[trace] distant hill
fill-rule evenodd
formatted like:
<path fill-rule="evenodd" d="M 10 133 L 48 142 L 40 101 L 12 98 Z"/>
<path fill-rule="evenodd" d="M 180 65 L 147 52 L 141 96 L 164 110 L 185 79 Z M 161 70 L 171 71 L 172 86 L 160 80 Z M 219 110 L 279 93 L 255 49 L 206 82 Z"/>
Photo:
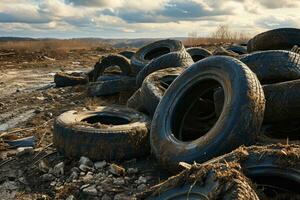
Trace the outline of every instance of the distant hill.
<path fill-rule="evenodd" d="M 71 39 L 62 39 L 65 40 L 72 40 L 83 41 L 87 43 L 94 43 L 92 44 L 99 43 L 105 43 L 117 48 L 122 48 L 129 47 L 138 48 L 143 46 L 147 44 L 158 40 L 163 39 L 164 38 L 149 38 L 129 39 L 112 39 L 92 38 L 73 38 Z M 33 41 L 52 40 L 59 40 L 61 39 L 49 38 L 41 38 L 35 39 L 35 38 L 15 37 L 0 37 L 0 42 L 15 41 Z M 186 38 L 172 38 L 175 39 L 182 40 Z"/>

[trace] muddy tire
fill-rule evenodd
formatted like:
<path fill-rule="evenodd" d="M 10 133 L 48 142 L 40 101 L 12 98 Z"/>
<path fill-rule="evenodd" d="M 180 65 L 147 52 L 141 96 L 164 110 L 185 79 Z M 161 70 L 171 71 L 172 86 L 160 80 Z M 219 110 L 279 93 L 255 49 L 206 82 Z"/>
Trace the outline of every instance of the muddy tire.
<path fill-rule="evenodd" d="M 88 80 L 87 76 L 83 73 L 71 73 L 57 72 L 54 77 L 54 81 L 56 85 L 56 87 L 64 87 L 69 86 L 82 85 L 87 83 L 88 81 Z"/>
<path fill-rule="evenodd" d="M 255 36 L 255 37 L 248 41 L 247 48 L 248 52 L 258 51 L 265 50 L 286 50 L 290 49 L 295 45 L 300 45 L 300 29 L 290 28 L 279 28 L 281 29 L 276 29 L 265 32 L 262 33 Z"/>
<path fill-rule="evenodd" d="M 239 166 L 234 163 L 228 163 L 227 165 L 223 164 L 208 165 L 204 166 L 196 165 L 192 165 L 191 168 L 184 171 L 177 175 L 171 177 L 167 180 L 152 188 L 152 191 L 149 191 L 150 197 L 146 199 L 156 200 L 175 199 L 212 199 L 235 200 L 257 200 L 259 199 L 251 183 L 239 170 Z"/>
<path fill-rule="evenodd" d="M 90 82 L 92 82 L 96 81 L 98 77 L 104 74 L 105 69 L 106 69 L 113 66 L 117 66 L 120 68 L 122 76 L 123 75 L 127 75 L 125 76 L 131 75 L 131 69 L 130 60 L 123 56 L 122 55 L 112 54 L 113 55 L 109 55 L 103 58 L 98 62 L 96 64 L 94 67 L 94 70 L 92 79 L 90 79 Z"/>
<path fill-rule="evenodd" d="M 213 53 L 213 55 L 221 55 L 228 56 L 236 58 L 240 57 L 238 56 L 240 55 L 230 50 L 226 50 L 224 47 L 220 47 L 216 49 Z"/>
<path fill-rule="evenodd" d="M 132 57 L 135 53 L 134 51 L 121 51 L 123 52 L 119 52 L 119 54 L 127 58 L 127 59 L 131 59 Z"/>
<path fill-rule="evenodd" d="M 91 96 L 103 96 L 115 94 L 117 93 L 131 91 L 136 89 L 136 85 L 135 84 L 136 80 L 135 77 L 123 76 L 105 75 L 107 76 L 102 76 L 98 78 L 96 82 L 89 83 L 88 88 L 88 94 Z"/>
<path fill-rule="evenodd" d="M 86 156 L 95 160 L 114 160 L 129 159 L 146 155 L 149 153 L 148 129 L 149 121 L 146 116 L 131 109 L 124 107 L 115 106 L 113 107 L 100 107 L 95 111 L 69 111 L 62 114 L 56 119 L 54 125 L 53 142 L 59 152 L 69 157 L 75 157 Z M 92 125 L 95 121 L 101 123 L 98 128 Z"/>
<path fill-rule="evenodd" d="M 255 73 L 262 84 L 276 83 L 291 80 L 300 79 L 300 55 L 289 51 L 277 50 L 269 50 L 271 51 L 266 51 L 254 53 L 240 59 L 244 63 Z"/>
<path fill-rule="evenodd" d="M 146 66 L 150 61 L 163 55 L 172 52 L 183 51 L 184 47 L 181 41 L 168 39 L 166 40 L 162 40 L 154 42 L 143 47 L 137 51 L 131 59 L 131 63 L 133 68 L 134 68 L 134 71 L 136 74 Z"/>
<path fill-rule="evenodd" d="M 257 185 L 261 185 L 277 189 L 280 188 L 288 192 L 286 195 L 290 195 L 287 199 L 293 198 L 298 199 L 300 196 L 299 188 L 300 182 L 300 150 L 299 146 L 295 145 L 270 145 L 268 146 L 262 146 L 242 147 L 228 154 L 214 159 L 206 163 L 206 164 L 230 162 L 236 162 L 240 164 L 242 168 L 242 172 L 249 178 Z M 263 195 L 260 199 L 267 199 Z M 271 198 L 272 199 L 276 199 L 276 196 Z M 278 194 L 281 196 L 282 194 Z"/>
<path fill-rule="evenodd" d="M 285 120 L 287 121 L 282 121 L 277 123 L 267 124 L 263 126 L 261 130 L 261 134 L 259 136 L 257 142 L 264 145 L 269 144 L 284 144 L 282 145 L 291 144 L 295 144 L 300 145 L 300 135 L 299 137 L 300 126 L 297 120 L 292 121 L 290 120 Z"/>
<path fill-rule="evenodd" d="M 185 50 L 190 54 L 190 55 L 192 58 L 194 62 L 198 62 L 198 61 L 203 59 L 207 57 L 212 55 L 213 54 L 209 51 L 203 48 L 199 47 L 192 47 Z"/>
<path fill-rule="evenodd" d="M 166 90 L 174 79 L 184 71 L 184 69 L 182 68 L 168 68 L 160 70 L 159 70 L 147 76 L 138 92 L 137 92 L 128 100 L 128 104 L 127 105 L 132 108 L 136 109 L 141 112 L 147 113 L 147 115 L 152 116 L 153 116 L 157 106 L 162 98 Z"/>
<path fill-rule="evenodd" d="M 168 68 L 175 68 L 177 67 L 184 68 L 188 67 L 194 63 L 190 55 L 185 51 L 181 51 L 177 52 L 169 53 L 167 54 L 159 57 L 153 60 L 149 63 L 138 73 L 136 81 L 138 86 L 142 85 L 142 83 L 147 76 L 152 73 L 158 70 Z"/>
<path fill-rule="evenodd" d="M 263 85 L 263 89 L 265 96 L 266 102 L 264 118 L 264 123 L 276 123 L 284 121 L 296 120 L 300 119 L 300 80 L 295 80 L 273 84 Z M 218 116 L 222 111 L 224 100 L 224 95 L 223 90 L 219 89 L 214 92 L 214 99 L 215 109 Z"/>
<path fill-rule="evenodd" d="M 226 49 L 233 52 L 238 54 L 241 55 L 246 54 L 247 53 L 247 49 L 244 47 L 240 45 L 232 45 L 227 48 Z"/>
<path fill-rule="evenodd" d="M 250 145 L 254 143 L 257 137 L 262 122 L 265 105 L 265 100 L 261 85 L 253 72 L 244 64 L 236 59 L 225 56 L 214 56 L 195 63 L 184 71 L 169 87 L 157 108 L 152 121 L 150 139 L 151 147 L 158 160 L 161 165 L 171 171 L 176 171 L 179 162 L 181 161 L 190 163 L 196 161 L 202 163 L 214 157 L 230 151 L 243 144 Z M 200 97 L 202 91 L 206 90 L 207 87 L 214 88 L 220 87 L 220 84 L 225 92 L 225 106 L 221 115 L 213 127 L 205 134 L 201 136 L 200 134 L 186 141 L 189 136 L 182 132 L 178 131 L 184 126 L 186 109 L 191 102 Z"/>

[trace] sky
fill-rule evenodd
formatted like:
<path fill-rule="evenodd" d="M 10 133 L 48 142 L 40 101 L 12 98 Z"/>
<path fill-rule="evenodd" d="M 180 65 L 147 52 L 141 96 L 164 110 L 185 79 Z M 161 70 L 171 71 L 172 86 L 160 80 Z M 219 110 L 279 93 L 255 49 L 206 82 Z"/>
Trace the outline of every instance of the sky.
<path fill-rule="evenodd" d="M 282 27 L 291 27 L 300 28 L 300 0 L 0 0 L 0 36 L 34 37 L 37 38 L 65 38 L 88 37 L 111 38 L 155 38 L 178 37 L 186 37 L 189 33 L 194 32 L 201 37 L 209 36 L 221 25 L 228 25 L 232 31 L 244 33 L 250 36 L 271 29 Z"/>

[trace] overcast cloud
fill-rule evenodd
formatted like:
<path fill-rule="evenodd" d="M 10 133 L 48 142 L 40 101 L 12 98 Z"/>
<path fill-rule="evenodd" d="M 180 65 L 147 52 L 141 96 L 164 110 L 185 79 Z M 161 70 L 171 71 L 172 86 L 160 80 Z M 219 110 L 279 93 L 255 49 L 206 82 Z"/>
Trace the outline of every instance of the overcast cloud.
<path fill-rule="evenodd" d="M 218 25 L 228 24 L 233 31 L 242 32 L 246 34 L 253 35 L 259 32 L 280 27 L 295 27 L 300 28 L 300 0 L 189 0 L 79 0 L 0 0 L 0 36 L 55 37 L 65 38 L 80 37 L 126 38 L 157 37 L 174 37 L 187 36 L 189 32 L 197 32 L 199 36 L 208 36 L 215 30 Z"/>

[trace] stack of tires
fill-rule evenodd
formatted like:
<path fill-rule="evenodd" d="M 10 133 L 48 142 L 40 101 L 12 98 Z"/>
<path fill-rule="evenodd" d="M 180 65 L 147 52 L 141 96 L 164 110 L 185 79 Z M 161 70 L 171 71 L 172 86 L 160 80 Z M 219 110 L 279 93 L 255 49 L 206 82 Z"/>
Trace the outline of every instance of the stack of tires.
<path fill-rule="evenodd" d="M 135 91 L 127 102 L 127 106 L 117 106 L 101 107 L 94 111 L 77 112 L 70 111 L 61 115 L 56 121 L 54 127 L 54 143 L 60 152 L 68 156 L 80 156 L 85 155 L 94 159 L 119 160 L 145 156 L 152 153 L 161 167 L 173 173 L 182 172 L 163 183 L 137 195 L 142 199 L 151 195 L 150 199 L 220 199 L 299 198 L 300 168 L 299 162 L 300 144 L 300 126 L 297 121 L 300 117 L 300 54 L 296 53 L 297 47 L 292 46 L 300 44 L 300 29 L 278 29 L 260 34 L 249 41 L 247 49 L 238 45 L 232 45 L 226 48 L 219 48 L 214 53 L 199 47 L 185 49 L 180 41 L 172 40 L 157 41 L 143 47 L 131 56 L 131 60 L 121 66 L 122 71 L 135 81 L 130 89 Z M 100 63 L 94 70 L 91 81 L 103 79 L 103 68 Z M 108 84 L 107 88 L 115 91 L 112 84 Z M 123 71 L 122 66 L 128 66 Z"/>

